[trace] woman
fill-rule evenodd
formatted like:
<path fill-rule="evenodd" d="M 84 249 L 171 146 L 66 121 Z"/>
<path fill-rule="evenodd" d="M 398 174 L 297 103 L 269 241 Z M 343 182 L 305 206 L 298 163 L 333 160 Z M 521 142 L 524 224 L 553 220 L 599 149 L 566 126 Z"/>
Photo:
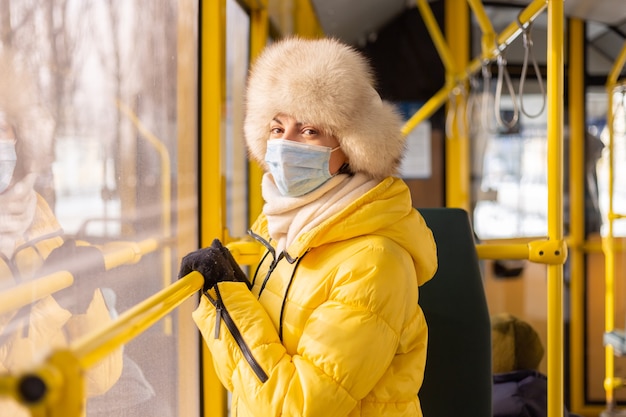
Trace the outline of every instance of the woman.
<path fill-rule="evenodd" d="M 370 66 L 358 52 L 334 39 L 310 40 L 293 38 L 268 46 L 253 67 L 248 85 L 245 134 L 250 156 L 266 170 L 262 184 L 265 207 L 249 233 L 266 251 L 249 283 L 228 252 L 216 240 L 211 247 L 194 252 L 183 259 L 181 276 L 195 269 L 205 275 L 205 293 L 193 317 L 211 351 L 216 371 L 225 387 L 233 393 L 232 416 L 422 416 L 417 394 L 423 379 L 427 341 L 427 326 L 418 302 L 418 286 L 432 278 L 437 266 L 436 249 L 432 234 L 412 205 L 409 188 L 396 176 L 404 148 L 400 119 L 390 105 L 383 103 L 374 88 Z"/>

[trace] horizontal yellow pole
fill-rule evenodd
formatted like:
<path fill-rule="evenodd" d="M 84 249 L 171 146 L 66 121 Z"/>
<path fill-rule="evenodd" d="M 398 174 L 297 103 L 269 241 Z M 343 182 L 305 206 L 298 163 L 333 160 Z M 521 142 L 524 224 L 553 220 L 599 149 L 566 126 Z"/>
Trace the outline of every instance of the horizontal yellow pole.
<path fill-rule="evenodd" d="M 507 46 L 518 37 L 522 30 L 521 26 L 519 25 L 526 26 L 534 21 L 536 17 L 546 10 L 548 4 L 548 0 L 535 0 L 519 13 L 519 22 L 517 21 L 511 23 L 497 36 L 496 40 L 499 50 L 494 49 L 491 54 L 490 57 L 496 57 L 503 48 L 503 47 Z"/>
<path fill-rule="evenodd" d="M 36 301 L 48 295 L 59 291 L 72 285 L 74 280 L 72 274 L 68 271 L 59 271 L 19 285 L 10 289 L 0 292 L 0 315 L 9 312 Z M 139 261 L 143 255 L 156 251 L 159 247 L 159 242 L 155 239 L 148 239 L 138 242 L 117 242 L 107 243 L 103 250 L 106 271 L 122 265 L 135 263 Z"/>
<path fill-rule="evenodd" d="M 87 369 L 141 333 L 162 318 L 195 293 L 203 286 L 204 278 L 199 272 L 194 271 L 149 298 L 129 309 L 108 325 L 80 338 L 70 345 L 70 349 L 76 356 L 82 368 Z"/>
<path fill-rule="evenodd" d="M 105 268 L 109 270 L 119 266 L 137 263 L 141 259 L 143 255 L 156 251 L 160 245 L 158 239 L 147 239 L 139 242 L 128 242 L 124 241 L 107 243 L 103 251 L 105 262 Z"/>
<path fill-rule="evenodd" d="M 532 262 L 553 265 L 563 264 L 567 257 L 567 246 L 565 241 L 543 240 L 535 240 L 527 243 L 513 244 L 477 244 L 476 247 L 477 254 L 480 259 L 525 259 Z"/>
<path fill-rule="evenodd" d="M 252 265 L 258 262 L 264 250 L 265 250 L 263 246 L 254 241 L 239 240 L 231 242 L 226 245 L 236 262 L 241 265 Z"/>
<path fill-rule="evenodd" d="M 477 254 L 480 259 L 529 259 L 529 246 L 525 243 L 521 243 L 519 244 L 477 244 L 476 247 Z"/>
<path fill-rule="evenodd" d="M 60 271 L 32 281 L 26 282 L 3 292 L 0 292 L 0 315 L 13 311 L 30 303 L 72 285 L 74 280 L 72 274 L 67 271 Z"/>

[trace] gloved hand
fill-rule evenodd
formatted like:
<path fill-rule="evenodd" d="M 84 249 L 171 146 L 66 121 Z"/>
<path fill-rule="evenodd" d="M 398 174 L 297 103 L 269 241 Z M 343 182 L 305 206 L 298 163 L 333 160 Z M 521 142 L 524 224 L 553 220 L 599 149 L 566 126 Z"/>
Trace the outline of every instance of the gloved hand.
<path fill-rule="evenodd" d="M 53 250 L 44 261 L 40 274 L 45 275 L 60 271 L 68 271 L 74 276 L 74 281 L 71 286 L 54 293 L 53 296 L 60 306 L 75 314 L 85 314 L 92 299 L 95 289 L 101 287 L 101 280 L 105 271 L 105 263 L 103 254 L 98 248 L 91 246 L 78 246 L 75 241 L 70 239 L 65 241 L 63 245 Z"/>
<path fill-rule="evenodd" d="M 212 288 L 219 282 L 229 281 L 238 282 L 244 282 L 248 285 L 247 278 L 234 259 L 228 249 L 224 247 L 218 239 L 215 239 L 210 247 L 199 249 L 186 255 L 182 260 L 178 278 L 181 278 L 193 271 L 200 272 L 204 278 L 203 292 Z"/>

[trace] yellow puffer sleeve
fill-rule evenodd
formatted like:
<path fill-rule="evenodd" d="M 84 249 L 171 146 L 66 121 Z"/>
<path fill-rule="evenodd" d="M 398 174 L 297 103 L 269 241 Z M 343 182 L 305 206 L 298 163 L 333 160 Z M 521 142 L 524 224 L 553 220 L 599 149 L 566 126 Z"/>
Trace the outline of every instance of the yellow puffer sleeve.
<path fill-rule="evenodd" d="M 104 394 L 116 383 L 121 375 L 123 364 L 123 348 L 118 348 L 102 360 L 96 364 L 86 372 L 86 388 L 87 396 L 90 397 Z M 70 341 L 82 336 L 95 329 L 101 328 L 109 323 L 113 320 L 108 309 L 100 289 L 95 289 L 93 297 L 85 314 L 78 314 L 71 317 L 66 325 Z"/>
<path fill-rule="evenodd" d="M 299 415 L 331 417 L 347 415 L 371 391 L 387 371 L 399 348 L 401 330 L 421 314 L 417 305 L 417 286 L 411 258 L 407 256 L 389 256 L 388 250 L 397 249 L 365 244 L 347 264 L 338 266 L 335 275 L 328 275 L 329 297 L 313 310 L 303 329 L 296 353 L 289 355 L 280 340 L 276 328 L 260 303 L 244 284 L 227 282 L 218 284 L 225 310 L 236 325 L 251 353 L 267 375 L 267 380 L 262 382 L 242 353 L 233 337 L 222 322 L 218 338 L 215 338 L 216 309 L 205 297 L 192 315 L 213 355 L 214 366 L 220 379 L 228 390 L 233 391 L 243 404 L 236 405 L 263 416 Z"/>

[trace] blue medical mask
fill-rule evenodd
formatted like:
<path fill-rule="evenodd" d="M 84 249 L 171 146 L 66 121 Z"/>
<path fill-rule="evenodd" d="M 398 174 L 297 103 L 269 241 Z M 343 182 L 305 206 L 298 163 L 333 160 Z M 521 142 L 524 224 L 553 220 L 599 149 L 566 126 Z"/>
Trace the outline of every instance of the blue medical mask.
<path fill-rule="evenodd" d="M 4 140 L 0 139 L 0 193 L 4 192 L 8 187 L 12 179 L 17 159 L 14 140 Z"/>
<path fill-rule="evenodd" d="M 267 148 L 265 159 L 275 183 L 282 195 L 292 197 L 302 196 L 318 188 L 333 176 L 329 170 L 329 161 L 332 152 L 339 148 L 339 146 L 332 149 L 324 146 L 310 145 L 283 139 L 272 139 L 267 142 Z"/>

